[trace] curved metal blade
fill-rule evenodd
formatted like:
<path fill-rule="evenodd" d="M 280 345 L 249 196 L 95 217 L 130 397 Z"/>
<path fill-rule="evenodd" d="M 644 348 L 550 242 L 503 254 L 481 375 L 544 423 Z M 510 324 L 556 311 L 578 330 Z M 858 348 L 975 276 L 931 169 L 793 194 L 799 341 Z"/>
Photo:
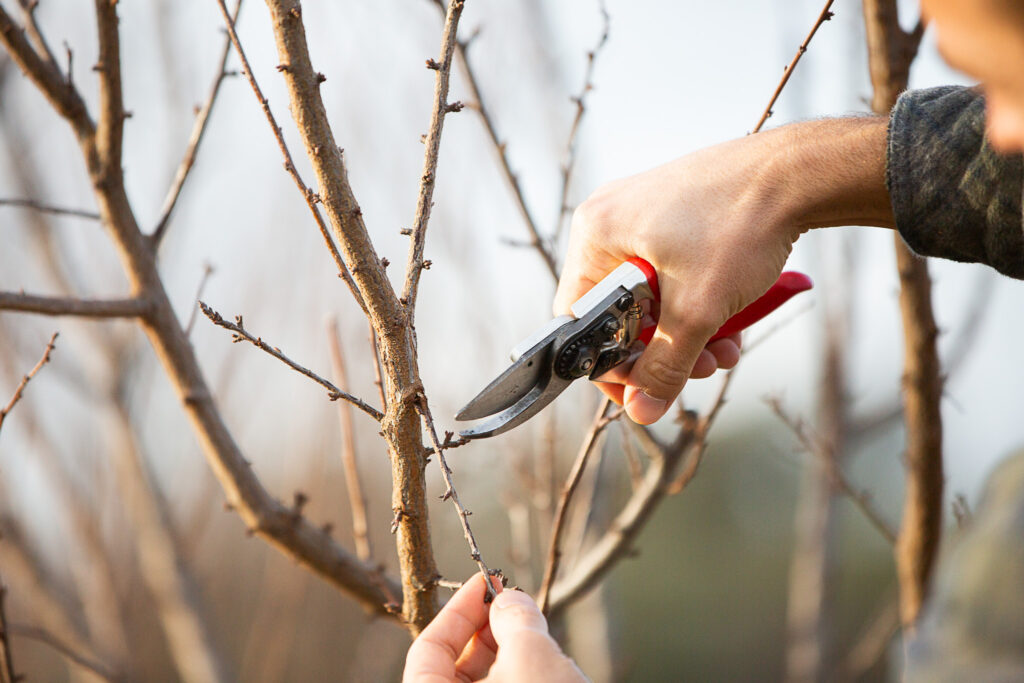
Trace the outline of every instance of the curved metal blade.
<path fill-rule="evenodd" d="M 469 439 L 490 437 L 507 431 L 523 423 L 539 412 L 549 404 L 571 384 L 571 380 L 566 380 L 552 374 L 547 364 L 548 373 L 546 379 L 535 385 L 512 406 L 482 423 L 469 429 L 460 431 L 460 436 Z"/>
<path fill-rule="evenodd" d="M 552 332 L 522 355 L 508 368 L 488 385 L 456 414 L 456 420 L 471 420 L 486 417 L 513 406 L 544 380 L 545 375 L 550 373 L 550 352 L 557 332 Z"/>

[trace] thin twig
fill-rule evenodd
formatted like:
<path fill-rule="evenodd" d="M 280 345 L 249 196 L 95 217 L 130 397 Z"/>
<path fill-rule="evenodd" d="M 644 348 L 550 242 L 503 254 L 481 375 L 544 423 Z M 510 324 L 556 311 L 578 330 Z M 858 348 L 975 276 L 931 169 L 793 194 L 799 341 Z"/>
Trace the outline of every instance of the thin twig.
<path fill-rule="evenodd" d="M 827 452 L 828 446 L 819 442 L 809 431 L 808 427 L 800 420 L 792 417 L 786 413 L 777 397 L 769 397 L 765 401 L 779 419 L 793 432 L 803 447 L 812 455 L 821 459 L 834 486 L 860 509 L 869 523 L 891 544 L 896 543 L 896 534 L 874 506 L 869 493 L 856 490 L 847 479 L 833 457 Z"/>
<path fill-rule="evenodd" d="M 963 529 L 971 523 L 973 516 L 966 498 L 963 493 L 956 493 L 950 506 L 958 529 Z"/>
<path fill-rule="evenodd" d="M 628 464 L 630 474 L 631 486 L 633 493 L 638 488 L 643 478 L 643 465 L 631 439 L 628 438 L 627 428 L 621 420 L 618 423 L 621 434 L 621 438 L 622 448 Z"/>
<path fill-rule="evenodd" d="M 0 576 L 0 683 L 14 683 L 19 680 L 19 676 L 15 672 L 13 661 L 12 647 L 9 639 L 10 632 L 8 626 L 4 604 L 7 593 L 7 588 L 3 581 L 2 576 Z"/>
<path fill-rule="evenodd" d="M 368 562 L 373 554 L 368 533 L 368 518 L 366 500 L 359 474 L 356 458 L 355 429 L 352 418 L 351 405 L 347 403 L 338 403 L 338 409 L 341 432 L 341 456 L 352 516 L 353 535 L 358 558 Z M 327 326 L 328 338 L 334 377 L 341 390 L 349 391 L 345 362 L 336 320 L 330 320 Z"/>
<path fill-rule="evenodd" d="M 549 608 L 550 592 L 558 570 L 562 554 L 560 547 L 569 505 L 581 479 L 590 456 L 599 441 L 599 437 L 607 426 L 622 414 L 621 409 L 609 416 L 605 415 L 611 402 L 609 398 L 605 397 L 600 402 L 592 424 L 580 447 L 577 457 L 567 478 L 557 505 L 548 550 L 543 578 L 537 600 L 542 612 L 546 614 Z"/>
<path fill-rule="evenodd" d="M 491 114 L 481 93 L 477 78 L 468 56 L 468 42 L 458 42 L 456 46 L 465 79 L 474 102 L 470 107 L 476 110 L 484 124 L 487 133 L 497 154 L 504 174 L 511 188 L 517 206 L 531 236 L 531 244 L 539 253 L 552 277 L 557 281 L 558 271 L 554 257 L 547 248 L 537 222 L 530 211 L 517 175 L 512 169 L 506 145 L 499 137 Z M 443 12 L 444 6 L 441 0 L 432 0 Z"/>
<path fill-rule="evenodd" d="M 34 44 L 35 49 L 46 62 L 55 68 L 57 67 L 55 57 L 40 29 L 35 17 L 35 11 L 39 4 L 39 0 L 18 0 L 23 12 L 26 32 Z"/>
<path fill-rule="evenodd" d="M 832 673 L 826 680 L 839 681 L 853 681 L 862 680 L 869 671 L 875 667 L 887 651 L 894 637 L 898 633 L 900 626 L 898 603 L 895 595 L 889 595 L 885 599 L 881 607 L 861 632 L 858 639 Z"/>
<path fill-rule="evenodd" d="M 204 263 L 204 270 L 197 288 L 188 322 L 185 328 L 185 335 L 190 336 L 195 324 L 199 310 L 199 304 L 204 290 L 215 269 L 210 263 Z"/>
<path fill-rule="evenodd" d="M 585 99 L 593 88 L 593 76 L 596 59 L 607 43 L 610 30 L 610 18 L 604 0 L 599 0 L 599 8 L 602 19 L 602 31 L 596 44 L 587 54 L 587 63 L 583 80 L 583 85 L 579 93 L 570 99 L 576 106 L 576 112 L 571 126 L 566 145 L 561 177 L 561 186 L 559 196 L 558 212 L 551 240 L 551 249 L 555 247 L 566 222 L 564 217 L 572 210 L 568 205 L 568 196 L 572 173 L 575 168 L 577 158 L 576 151 L 576 140 L 586 110 Z"/>
<path fill-rule="evenodd" d="M 96 212 L 50 205 L 34 200 L 29 199 L 9 198 L 0 198 L 0 206 L 8 206 L 28 209 L 50 214 L 74 217 L 95 221 L 100 221 L 100 215 Z"/>
<path fill-rule="evenodd" d="M 369 331 L 369 340 L 371 347 L 374 372 L 374 382 L 377 388 L 381 402 L 382 410 L 387 411 L 387 398 L 382 375 L 381 368 L 380 351 L 377 336 L 372 324 L 372 320 L 367 319 Z"/>
<path fill-rule="evenodd" d="M 360 291 L 337 247 L 317 206 L 322 199 L 304 183 L 295 165 L 290 151 L 285 142 L 282 131 L 269 107 L 269 101 L 264 95 L 256 80 L 236 32 L 234 21 L 229 13 L 224 0 L 217 0 L 227 28 L 228 34 L 242 65 L 242 72 L 246 77 L 259 102 L 285 160 L 284 167 L 303 196 L 310 210 L 327 247 L 335 263 L 339 275 L 345 282 L 363 311 L 367 312 L 366 304 Z"/>
<path fill-rule="evenodd" d="M 31 295 L 19 292 L 0 292 L 0 310 L 18 311 L 53 316 L 74 316 L 104 318 L 135 318 L 147 316 L 152 307 L 150 302 L 142 298 L 114 299 L 106 300 L 69 298 L 65 297 L 50 297 Z"/>
<path fill-rule="evenodd" d="M 821 25 L 832 18 L 833 14 L 830 10 L 834 0 L 827 0 L 818 17 L 804 41 L 799 47 L 791 62 L 785 69 L 783 75 L 761 117 L 751 133 L 755 133 L 760 130 L 766 121 L 773 113 L 772 109 L 791 76 L 797 64 L 808 48 L 810 42 Z"/>
<path fill-rule="evenodd" d="M 117 675 L 100 662 L 79 652 L 56 636 L 41 628 L 16 623 L 11 625 L 10 630 L 13 634 L 42 643 L 55 650 L 71 662 L 98 676 L 104 680 L 113 682 L 119 680 Z"/>
<path fill-rule="evenodd" d="M 658 443 L 645 427 L 630 422 L 626 424 L 633 430 L 640 444 L 651 459 L 651 464 L 648 468 L 640 485 L 609 526 L 607 530 L 574 565 L 571 571 L 560 578 L 552 587 L 548 610 L 549 618 L 554 618 L 564 609 L 596 586 L 618 561 L 630 555 L 636 538 L 668 491 L 679 463 L 691 450 L 693 443 L 693 432 L 687 429 L 682 429 L 672 444 L 665 446 Z"/>
<path fill-rule="evenodd" d="M 6 417 L 14 407 L 16 403 L 20 400 L 27 385 L 50 359 L 50 356 L 55 346 L 55 341 L 59 333 L 55 331 L 51 336 L 40 359 L 28 374 L 24 375 L 6 406 L 0 410 L 0 429 Z"/>
<path fill-rule="evenodd" d="M 461 111 L 462 102 L 451 103 L 447 102 L 451 67 L 457 36 L 458 23 L 466 0 L 449 0 L 442 37 L 440 61 L 428 60 L 427 66 L 436 72 L 433 106 L 430 123 L 425 143 L 425 153 L 418 200 L 405 272 L 405 281 L 401 298 L 407 310 L 411 321 L 414 317 L 419 281 L 423 270 L 427 267 L 423 257 L 424 253 L 427 225 L 433 203 L 433 197 L 438 161 L 438 155 L 444 120 L 447 113 Z"/>
<path fill-rule="evenodd" d="M 168 226 L 173 212 L 195 160 L 222 83 L 229 73 L 226 69 L 227 60 L 231 50 L 231 38 L 228 33 L 221 53 L 217 74 L 211 86 L 206 100 L 197 113 L 186 149 L 165 199 L 158 222 L 150 237 L 151 242 L 154 250 L 158 249 Z M 236 24 L 242 5 L 242 0 L 237 0 L 231 18 L 231 25 Z"/>
<path fill-rule="evenodd" d="M 341 399 L 349 402 L 379 422 L 384 417 L 383 413 L 360 399 L 341 390 L 328 380 L 292 360 L 282 353 L 279 348 L 270 346 L 259 337 L 254 337 L 244 327 L 242 316 L 235 316 L 235 323 L 225 320 L 220 314 L 205 303 L 200 301 L 199 306 L 204 315 L 216 325 L 233 332 L 233 342 L 247 341 L 258 348 L 281 361 L 297 372 L 313 380 L 328 390 L 328 395 L 331 401 Z"/>
<path fill-rule="evenodd" d="M 484 561 L 467 518 L 472 514 L 463 506 L 455 489 L 451 470 L 447 463 L 443 453 L 444 449 L 438 439 L 436 429 L 425 397 L 421 392 L 415 405 L 423 423 L 426 427 L 446 485 L 445 491 L 441 497 L 442 501 L 450 499 L 458 512 L 463 531 L 471 552 L 471 557 L 485 577 L 491 577 L 491 573 Z M 485 602 L 491 602 L 497 594 L 488 579 Z"/>

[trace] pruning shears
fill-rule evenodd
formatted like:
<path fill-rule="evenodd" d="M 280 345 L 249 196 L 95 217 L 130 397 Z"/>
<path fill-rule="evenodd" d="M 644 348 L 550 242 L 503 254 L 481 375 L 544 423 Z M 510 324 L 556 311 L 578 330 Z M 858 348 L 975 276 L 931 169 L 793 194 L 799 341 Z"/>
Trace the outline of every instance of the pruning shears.
<path fill-rule="evenodd" d="M 456 420 L 488 419 L 459 433 L 464 439 L 485 438 L 503 433 L 525 422 L 548 405 L 574 381 L 585 376 L 595 381 L 614 367 L 637 358 L 639 343 L 648 344 L 654 333 L 657 324 L 645 324 L 644 300 L 659 302 L 660 295 L 656 271 L 647 261 L 634 257 L 614 270 L 572 305 L 571 314 L 555 317 L 515 346 L 511 353 L 512 364 L 457 413 Z M 811 279 L 800 272 L 786 271 L 765 294 L 727 321 L 709 341 L 723 338 L 742 330 L 766 316 L 796 294 L 812 287 Z"/>

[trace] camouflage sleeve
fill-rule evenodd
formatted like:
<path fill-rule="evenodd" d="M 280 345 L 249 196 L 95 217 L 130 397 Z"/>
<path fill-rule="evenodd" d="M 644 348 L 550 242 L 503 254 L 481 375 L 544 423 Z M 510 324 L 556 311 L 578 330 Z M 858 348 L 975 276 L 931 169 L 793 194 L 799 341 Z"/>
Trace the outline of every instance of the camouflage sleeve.
<path fill-rule="evenodd" d="M 984 136 L 985 117 L 983 96 L 975 90 L 961 87 L 941 87 L 907 92 L 899 98 L 890 116 L 886 169 L 886 180 L 898 229 L 906 243 L 919 254 L 969 262 L 985 263 L 1014 278 L 1024 279 L 1024 233 L 1022 229 L 1022 190 L 1024 186 L 1024 166 L 1021 155 L 1000 155 L 991 148 Z"/>

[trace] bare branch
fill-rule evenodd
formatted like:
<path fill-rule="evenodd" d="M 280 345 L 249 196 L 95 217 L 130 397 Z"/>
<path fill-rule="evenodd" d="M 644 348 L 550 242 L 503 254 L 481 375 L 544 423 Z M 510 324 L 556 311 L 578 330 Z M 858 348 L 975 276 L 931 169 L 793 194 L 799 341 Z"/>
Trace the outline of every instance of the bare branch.
<path fill-rule="evenodd" d="M 216 325 L 234 332 L 233 341 L 237 342 L 246 341 L 281 361 L 297 372 L 313 380 L 328 390 L 329 399 L 333 400 L 342 399 L 354 405 L 367 414 L 379 421 L 384 417 L 383 413 L 358 398 L 343 391 L 326 379 L 292 360 L 286 356 L 276 347 L 271 346 L 258 337 L 254 337 L 244 328 L 242 316 L 235 316 L 235 323 L 228 322 L 216 311 L 203 302 L 198 303 L 204 315 Z"/>
<path fill-rule="evenodd" d="M 684 428 L 670 446 L 662 446 L 641 426 L 629 423 L 629 427 L 634 430 L 642 447 L 651 457 L 652 461 L 640 485 L 600 539 L 584 554 L 571 570 L 553 585 L 549 602 L 548 618 L 553 618 L 569 605 L 595 587 L 615 564 L 630 553 L 635 539 L 661 501 L 668 493 L 679 464 L 692 450 L 694 433 Z"/>
<path fill-rule="evenodd" d="M 230 40 L 234 47 L 242 65 L 242 72 L 249 82 L 262 108 L 285 161 L 284 167 L 305 199 L 326 245 L 335 263 L 339 275 L 344 281 L 363 310 L 368 311 L 362 294 L 327 227 L 317 205 L 323 199 L 306 185 L 299 174 L 283 136 L 282 131 L 269 107 L 269 101 L 264 95 L 256 80 L 236 32 L 233 18 L 229 13 L 224 0 L 217 0 L 225 22 Z"/>
<path fill-rule="evenodd" d="M 433 107 L 428 133 L 425 142 L 425 157 L 415 218 L 413 224 L 402 297 L 410 319 L 414 319 L 419 280 L 424 268 L 424 251 L 427 225 L 431 211 L 438 161 L 438 154 L 446 112 L 461 110 L 461 103 L 451 104 L 447 102 L 451 66 L 457 35 L 458 23 L 465 4 L 465 0 L 449 0 L 442 38 L 440 62 L 427 62 L 435 72 L 435 85 Z"/>
<path fill-rule="evenodd" d="M 128 115 L 124 107 L 121 77 L 119 19 L 117 15 L 117 3 L 106 0 L 94 0 L 98 34 L 99 50 L 98 63 L 92 68 L 99 74 L 99 114 L 96 132 L 96 143 L 102 177 L 109 180 L 117 178 L 119 184 L 124 182 L 121 165 L 122 157 L 124 122 Z"/>
<path fill-rule="evenodd" d="M 818 17 L 804 41 L 799 47 L 791 62 L 785 69 L 783 75 L 761 117 L 751 133 L 755 133 L 760 130 L 766 121 L 773 113 L 772 109 L 791 76 L 797 64 L 808 48 L 810 42 L 821 25 L 832 18 L 833 14 L 830 10 L 834 0 L 827 0 Z"/>
<path fill-rule="evenodd" d="M 33 44 L 35 49 L 42 59 L 49 64 L 55 65 L 56 61 L 53 53 L 43 35 L 36 20 L 35 13 L 40 0 L 18 0 L 21 7 L 25 24 L 25 30 Z"/>
<path fill-rule="evenodd" d="M 7 593 L 7 588 L 0 575 L 0 683 L 15 683 L 20 678 L 15 672 L 13 661 L 12 647 L 10 641 L 10 633 L 4 604 Z M 2 420 L 2 413 L 0 413 L 0 420 Z"/>
<path fill-rule="evenodd" d="M 387 398 L 382 377 L 379 345 L 376 333 L 371 322 L 368 318 L 367 322 L 369 329 L 369 342 L 371 346 L 373 366 L 374 370 L 374 382 L 377 388 L 381 402 L 382 409 L 387 410 Z"/>
<path fill-rule="evenodd" d="M 568 507 L 581 479 L 591 454 L 600 442 L 600 437 L 607 426 L 622 414 L 621 408 L 611 416 L 605 416 L 611 402 L 607 396 L 601 400 L 591 425 L 581 445 L 576 458 L 565 483 L 556 508 L 541 587 L 537 599 L 542 612 L 547 614 L 551 588 L 557 574 L 561 558 L 561 542 L 567 516 Z"/>
<path fill-rule="evenodd" d="M 0 42 L 25 74 L 32 80 L 59 114 L 70 122 L 80 140 L 91 137 L 95 129 L 84 102 L 70 80 L 66 80 L 54 63 L 40 56 L 33 48 L 26 38 L 23 30 L 15 24 L 4 8 L 0 5 Z"/>
<path fill-rule="evenodd" d="M 73 316 L 103 318 L 143 318 L 151 312 L 152 306 L 150 302 L 142 298 L 114 299 L 108 300 L 82 299 L 59 297 L 49 297 L 10 292 L 0 292 L 0 310 L 18 311 L 53 316 Z"/>
<path fill-rule="evenodd" d="M 566 145 L 562 167 L 561 186 L 559 196 L 558 212 L 551 241 L 551 249 L 555 246 L 565 224 L 565 217 L 571 210 L 568 204 L 568 196 L 572 174 L 576 163 L 576 139 L 586 110 L 585 101 L 587 96 L 593 88 L 593 76 L 596 59 L 607 43 L 610 29 L 610 18 L 604 0 L 599 0 L 599 7 L 602 19 L 602 31 L 595 46 L 587 54 L 587 63 L 583 80 L 583 85 L 579 93 L 570 99 L 577 107 L 570 129 Z"/>
<path fill-rule="evenodd" d="M 10 629 L 13 634 L 45 644 L 56 651 L 71 662 L 104 680 L 114 683 L 120 679 L 117 675 L 99 661 L 77 651 L 73 647 L 46 630 L 41 628 L 20 624 L 13 624 Z"/>
<path fill-rule="evenodd" d="M 222 83 L 228 75 L 226 68 L 227 61 L 231 48 L 231 38 L 228 33 L 219 61 L 219 67 L 206 100 L 196 115 L 192 131 L 183 157 L 178 167 L 172 184 L 169 189 L 162 208 L 160 217 L 150 237 L 154 250 L 158 249 L 166 230 L 189 173 L 194 165 L 199 146 L 202 140 Z M 242 0 L 236 0 L 235 8 L 230 21 L 232 25 L 236 24 L 242 5 Z"/>
<path fill-rule="evenodd" d="M 943 507 L 943 433 L 940 407 L 944 381 L 936 344 L 938 333 L 931 304 L 931 281 L 926 260 L 914 255 L 898 235 L 894 239 L 900 283 L 900 305 L 904 334 L 904 363 L 903 396 L 907 441 L 905 459 L 907 468 L 906 491 L 898 542 L 895 552 L 900 591 L 900 618 L 905 629 L 912 630 L 928 592 L 941 538 Z M 910 66 L 917 52 L 924 26 L 920 21 L 911 33 L 900 28 L 897 0 L 866 0 L 863 4 L 873 93 L 872 107 L 876 113 L 887 114 L 895 104 L 898 96 L 907 86 Z"/>
<path fill-rule="evenodd" d="M 414 636 L 432 620 L 439 607 L 435 582 L 438 572 L 431 545 L 425 480 L 421 418 L 415 406 L 423 389 L 418 370 L 415 333 L 407 312 L 395 292 L 372 242 L 348 178 L 343 154 L 336 144 L 320 90 L 324 77 L 312 68 L 300 3 L 296 0 L 268 0 L 282 74 L 290 98 L 291 110 L 318 182 L 326 214 L 354 278 L 364 296 L 369 317 L 379 340 L 388 402 L 387 415 L 380 425 L 389 448 L 392 474 L 392 506 L 403 594 L 402 619 Z"/>
<path fill-rule="evenodd" d="M 350 404 L 342 401 L 338 406 L 342 442 L 341 449 L 341 457 L 352 517 L 353 533 L 357 554 L 362 561 L 370 561 L 372 554 L 372 550 L 368 533 L 367 507 L 356 459 L 355 433 Z M 349 391 L 345 362 L 336 320 L 328 321 L 327 329 L 334 377 L 341 391 Z"/>
<path fill-rule="evenodd" d="M 452 478 L 452 472 L 447 463 L 443 453 L 444 449 L 439 441 L 426 398 L 421 392 L 416 403 L 416 409 L 426 427 L 447 488 L 440 498 L 443 500 L 451 499 L 459 515 L 464 534 L 471 551 L 471 557 L 485 577 L 489 577 L 493 574 L 488 568 L 483 559 L 468 520 L 471 513 L 461 503 Z M 497 594 L 488 579 L 485 602 L 491 602 Z"/>
<path fill-rule="evenodd" d="M 477 78 L 468 55 L 469 44 L 460 41 L 456 46 L 466 81 L 475 103 L 469 106 L 478 112 L 495 151 L 498 155 L 502 170 L 511 188 L 517 206 L 531 236 L 531 244 L 539 253 L 552 277 L 557 281 L 558 271 L 555 259 L 546 245 L 538 224 L 530 211 L 517 175 L 513 170 L 507 152 L 507 145 L 499 137 L 494 124 L 493 118 L 482 95 Z M 443 11 L 443 4 L 438 0 L 433 1 Z"/>
<path fill-rule="evenodd" d="M 190 336 L 197 318 L 200 303 L 204 289 L 214 271 L 213 266 L 209 263 L 204 263 L 204 270 L 197 288 L 188 322 L 185 327 L 185 332 L 186 336 Z"/>
<path fill-rule="evenodd" d="M 856 490 L 847 479 L 832 454 L 828 452 L 830 446 L 821 442 L 809 433 L 809 428 L 801 421 L 788 415 L 777 398 L 771 397 L 766 399 L 767 404 L 781 421 L 792 431 L 806 451 L 821 460 L 825 465 L 831 481 L 838 491 L 850 499 L 863 514 L 869 523 L 891 544 L 896 544 L 896 534 L 875 507 L 868 492 Z"/>
<path fill-rule="evenodd" d="M 14 407 L 16 403 L 20 400 L 27 385 L 50 359 L 50 356 L 55 346 L 55 341 L 59 333 L 53 332 L 40 359 L 28 374 L 24 375 L 6 406 L 0 410 L 0 429 L 6 417 Z"/>
<path fill-rule="evenodd" d="M 100 220 L 100 216 L 98 213 L 77 209 L 60 207 L 49 205 L 30 199 L 6 198 L 0 198 L 0 206 L 5 206 L 18 207 L 55 215 L 67 216 L 81 218 L 96 221 Z"/>

